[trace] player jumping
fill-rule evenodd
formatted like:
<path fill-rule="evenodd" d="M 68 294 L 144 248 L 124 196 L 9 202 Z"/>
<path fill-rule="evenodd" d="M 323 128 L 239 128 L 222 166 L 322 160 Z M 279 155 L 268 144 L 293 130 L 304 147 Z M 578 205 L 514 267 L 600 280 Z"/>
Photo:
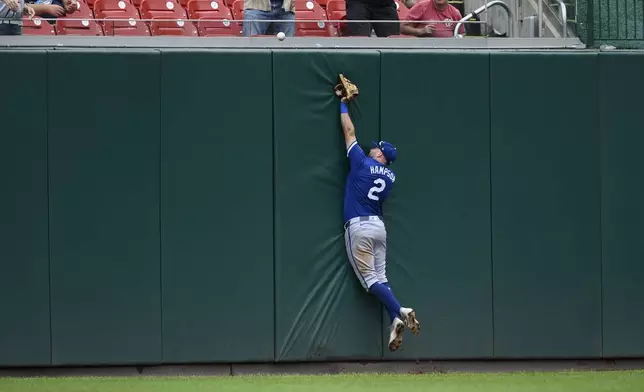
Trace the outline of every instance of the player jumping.
<path fill-rule="evenodd" d="M 400 347 L 405 326 L 411 330 L 414 335 L 418 335 L 420 327 L 413 309 L 402 307 L 394 296 L 386 276 L 386 230 L 382 215 L 382 204 L 387 197 L 395 180 L 395 174 L 388 166 L 397 159 L 396 147 L 385 141 L 375 142 L 367 157 L 357 142 L 354 126 L 348 112 L 347 99 L 343 97 L 340 103 L 340 118 L 346 144 L 347 154 L 350 164 L 350 171 L 346 181 L 344 199 L 345 243 L 349 260 L 360 282 L 366 291 L 375 295 L 385 307 L 389 315 L 391 324 L 390 328 L 389 349 L 393 352 Z"/>

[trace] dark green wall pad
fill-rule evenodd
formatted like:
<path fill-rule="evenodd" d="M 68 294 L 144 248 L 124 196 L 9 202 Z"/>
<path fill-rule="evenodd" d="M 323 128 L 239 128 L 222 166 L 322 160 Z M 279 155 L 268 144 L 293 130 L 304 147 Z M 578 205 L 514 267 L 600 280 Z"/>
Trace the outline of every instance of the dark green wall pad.
<path fill-rule="evenodd" d="M 491 53 L 491 163 L 495 352 L 496 357 L 552 358 L 561 357 L 595 357 L 601 355 L 601 276 L 599 146 L 599 131 L 595 108 L 597 100 L 597 58 L 595 54 L 517 53 Z"/>
<path fill-rule="evenodd" d="M 163 52 L 162 91 L 162 239 L 163 342 L 165 362 L 199 361 L 273 361 L 273 250 L 272 63 L 270 51 L 244 51 Z"/>
<path fill-rule="evenodd" d="M 399 158 L 392 166 L 396 176 L 396 182 L 384 209 L 388 235 L 387 274 L 393 289 L 401 305 L 414 308 L 421 324 L 421 333 L 417 338 L 408 331 L 404 335 L 402 348 L 393 354 L 385 350 L 386 358 L 472 358 L 491 357 L 493 348 L 490 228 L 489 87 L 487 82 L 472 86 L 472 79 L 459 77 L 422 77 L 428 75 L 489 75 L 489 55 L 485 53 L 428 53 L 389 51 L 382 54 L 381 130 L 383 139 L 390 141 L 398 148 Z"/>
<path fill-rule="evenodd" d="M 641 122 L 644 58 L 643 53 L 499 52 L 492 53 L 353 50 L 42 50 L 0 51 L 0 73 L 24 75 L 6 79 L 0 105 L 11 110 L 0 128 L 0 366 L 157 364 L 162 363 L 413 359 L 635 357 L 644 355 L 644 317 L 640 311 L 644 287 L 643 251 L 644 191 Z M 377 300 L 362 289 L 348 261 L 344 243 L 342 208 L 348 164 L 339 119 L 339 103 L 332 90 L 341 71 L 360 87 L 360 95 L 349 107 L 363 148 L 381 136 L 397 144 L 401 158 L 393 165 L 398 181 L 383 210 L 389 233 L 389 279 L 402 305 L 416 308 L 423 327 L 419 338 L 406 332 L 400 352 L 387 351 L 388 319 Z"/>
<path fill-rule="evenodd" d="M 644 356 L 644 316 L 642 300 L 644 296 L 644 251 L 642 247 L 644 231 L 644 178 L 641 173 L 644 166 L 642 112 L 644 108 L 642 93 L 644 89 L 644 53 L 605 54 L 599 54 L 599 108 L 601 129 L 602 215 L 603 309 L 603 355 L 609 357 Z"/>
<path fill-rule="evenodd" d="M 380 59 L 378 51 L 274 51 L 273 56 L 275 187 L 275 221 L 276 345 L 275 359 L 279 361 L 318 360 L 345 358 L 380 358 L 382 354 L 381 308 L 374 297 L 362 289 L 349 264 L 344 244 L 343 197 L 348 164 L 339 118 L 339 102 L 332 91 L 340 72 L 359 86 L 360 96 L 349 106 L 359 143 L 365 145 L 378 138 L 379 130 Z"/>
<path fill-rule="evenodd" d="M 0 129 L 0 350 L 0 366 L 25 365 L 45 365 L 50 363 L 49 288 L 47 177 L 47 98 L 46 51 L 19 52 L 15 51 L 1 51 L 0 56 L 0 74 L 4 75 L 0 97 L 0 106 L 5 111 Z"/>
<path fill-rule="evenodd" d="M 160 54 L 154 51 L 129 53 L 82 51 L 50 51 L 48 69 L 51 266 L 52 349 L 53 364 L 121 364 L 157 362 L 161 360 L 161 313 L 159 213 L 160 130 Z"/>

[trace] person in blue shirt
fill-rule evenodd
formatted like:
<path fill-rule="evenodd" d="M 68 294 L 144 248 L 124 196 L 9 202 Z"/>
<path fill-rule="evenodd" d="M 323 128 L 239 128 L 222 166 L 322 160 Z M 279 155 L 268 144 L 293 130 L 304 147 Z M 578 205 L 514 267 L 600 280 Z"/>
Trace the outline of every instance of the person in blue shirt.
<path fill-rule="evenodd" d="M 34 15 L 34 9 L 30 6 L 26 4 L 24 0 L 0 0 L 0 36 L 7 35 L 23 35 L 22 26 L 23 24 L 22 17 L 27 15 L 30 20 Z"/>
<path fill-rule="evenodd" d="M 374 142 L 367 156 L 358 144 L 355 134 L 355 129 L 349 114 L 346 98 L 342 98 L 340 104 L 340 118 L 350 165 L 350 170 L 346 180 L 344 197 L 345 245 L 351 266 L 364 289 L 375 296 L 385 307 L 390 318 L 390 326 L 389 347 L 390 351 L 396 351 L 402 343 L 402 334 L 406 326 L 417 336 L 421 327 L 412 308 L 401 307 L 393 292 L 386 276 L 386 249 L 387 235 L 382 212 L 382 204 L 387 198 L 397 178 L 389 166 L 397 159 L 397 149 L 387 141 Z"/>

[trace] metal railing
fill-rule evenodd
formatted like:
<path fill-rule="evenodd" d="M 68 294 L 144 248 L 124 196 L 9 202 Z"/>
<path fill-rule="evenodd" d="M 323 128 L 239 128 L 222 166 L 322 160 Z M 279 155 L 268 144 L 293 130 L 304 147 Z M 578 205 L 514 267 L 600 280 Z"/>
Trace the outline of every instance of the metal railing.
<path fill-rule="evenodd" d="M 508 18 L 508 36 L 515 36 L 514 27 L 514 16 L 510 8 L 507 4 L 500 0 L 494 0 L 487 3 L 473 11 L 464 16 L 456 25 L 454 31 L 454 37 L 458 38 L 462 38 L 462 35 L 458 34 L 459 28 L 470 19 L 479 15 L 484 12 L 487 12 L 491 7 L 499 6 L 505 10 L 507 14 Z"/>
<path fill-rule="evenodd" d="M 567 38 L 568 27 L 567 24 L 567 11 L 566 6 L 563 0 L 555 0 L 558 4 L 559 10 L 562 26 L 562 38 Z"/>

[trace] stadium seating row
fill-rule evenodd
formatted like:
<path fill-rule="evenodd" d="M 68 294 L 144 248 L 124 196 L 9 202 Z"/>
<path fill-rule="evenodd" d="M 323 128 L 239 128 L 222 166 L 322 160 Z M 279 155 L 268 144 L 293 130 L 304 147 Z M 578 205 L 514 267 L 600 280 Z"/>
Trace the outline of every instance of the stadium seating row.
<path fill-rule="evenodd" d="M 242 36 L 243 4 L 245 0 L 77 0 L 78 8 L 75 12 L 57 20 L 52 24 L 38 17 L 32 20 L 24 19 L 23 31 L 25 35 L 145 36 L 200 36 L 204 37 L 223 36 Z M 296 36 L 342 36 L 346 23 L 328 21 L 340 21 L 346 19 L 346 11 L 345 0 L 296 0 Z M 400 0 L 395 0 L 401 20 L 408 13 L 408 9 Z"/>

